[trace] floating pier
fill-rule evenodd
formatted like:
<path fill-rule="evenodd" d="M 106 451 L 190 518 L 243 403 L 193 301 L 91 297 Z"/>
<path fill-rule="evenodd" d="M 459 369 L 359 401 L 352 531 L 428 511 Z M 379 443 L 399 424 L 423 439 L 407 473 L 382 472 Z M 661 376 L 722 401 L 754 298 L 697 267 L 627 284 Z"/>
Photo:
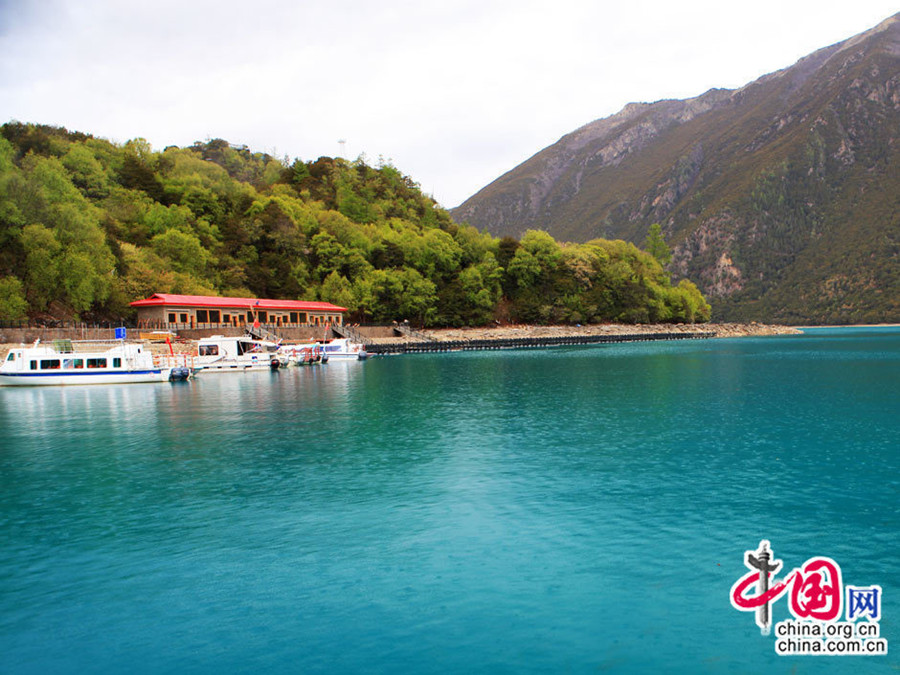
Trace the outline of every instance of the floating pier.
<path fill-rule="evenodd" d="M 412 341 L 401 343 L 366 343 L 365 348 L 369 354 L 392 354 L 438 352 L 538 348 L 613 343 L 668 340 L 708 339 L 716 336 L 715 332 L 673 333 L 640 333 L 616 335 L 581 335 L 486 339 L 439 341 Z"/>

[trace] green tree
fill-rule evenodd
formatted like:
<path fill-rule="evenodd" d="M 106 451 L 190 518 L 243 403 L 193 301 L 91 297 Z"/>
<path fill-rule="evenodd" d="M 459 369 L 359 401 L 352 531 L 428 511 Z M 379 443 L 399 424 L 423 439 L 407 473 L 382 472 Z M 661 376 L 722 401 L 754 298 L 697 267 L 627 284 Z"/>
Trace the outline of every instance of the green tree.
<path fill-rule="evenodd" d="M 31 224 L 22 229 L 20 239 L 25 255 L 25 269 L 26 293 L 31 306 L 38 310 L 46 309 L 50 301 L 58 297 L 59 271 L 57 259 L 62 248 L 53 231 L 40 224 Z"/>
<path fill-rule="evenodd" d="M 175 271 L 182 272 L 200 278 L 204 277 L 208 267 L 213 261 L 212 255 L 204 248 L 196 235 L 175 229 L 170 229 L 153 237 L 151 243 L 153 250 L 160 256 L 168 260 Z"/>
<path fill-rule="evenodd" d="M 67 303 L 76 313 L 80 314 L 87 311 L 96 303 L 102 303 L 109 295 L 109 280 L 98 274 L 91 257 L 85 252 L 70 249 L 63 254 L 59 261 L 60 276 Z"/>
<path fill-rule="evenodd" d="M 106 172 L 89 148 L 82 144 L 78 143 L 72 145 L 62 159 L 62 163 L 69 172 L 73 184 L 84 192 L 86 196 L 94 198 L 103 198 L 109 193 L 109 180 Z"/>
<path fill-rule="evenodd" d="M 541 264 L 542 268 L 549 271 L 553 269 L 561 257 L 561 252 L 560 245 L 546 232 L 539 230 L 527 230 L 520 243 L 521 247 L 533 255 L 537 261 Z"/>
<path fill-rule="evenodd" d="M 351 312 L 356 311 L 356 304 L 352 286 L 348 280 L 337 272 L 333 271 L 324 279 L 318 293 L 320 299 L 346 308 Z"/>
<path fill-rule="evenodd" d="M 647 236 L 643 245 L 644 250 L 649 253 L 664 267 L 668 265 L 672 258 L 672 253 L 662 234 L 661 226 L 657 223 L 651 225 Z"/>
<path fill-rule="evenodd" d="M 416 269 L 404 268 L 398 272 L 402 285 L 402 292 L 400 297 L 399 314 L 405 319 L 414 319 L 420 326 L 429 324 L 434 315 L 437 296 L 435 284 L 430 280 L 422 276 Z"/>
<path fill-rule="evenodd" d="M 352 282 L 353 304 L 355 308 L 355 314 L 358 319 L 363 322 L 367 322 L 377 312 L 378 296 L 377 282 L 380 271 L 372 269 L 368 274 L 359 277 Z"/>
<path fill-rule="evenodd" d="M 126 144 L 124 151 L 123 160 L 118 172 L 118 181 L 125 187 L 143 192 L 156 201 L 163 201 L 165 195 L 163 186 L 156 173 L 156 158 L 149 143 L 143 139 L 134 139 Z"/>
<path fill-rule="evenodd" d="M 23 285 L 19 279 L 11 276 L 0 278 L 0 319 L 9 320 L 19 320 L 25 318 L 28 305 L 24 295 L 24 289 Z"/>
<path fill-rule="evenodd" d="M 533 254 L 524 248 L 518 248 L 507 266 L 507 271 L 510 277 L 515 280 L 519 287 L 527 287 L 531 286 L 536 282 L 540 275 L 542 270 L 540 262 Z"/>
<path fill-rule="evenodd" d="M 194 216 L 188 207 L 173 204 L 167 207 L 158 203 L 153 203 L 144 216 L 143 221 L 147 232 L 151 237 L 161 234 L 170 229 L 177 229 L 186 233 L 191 232 L 191 222 Z"/>
<path fill-rule="evenodd" d="M 488 322 L 493 314 L 497 299 L 492 291 L 492 285 L 489 279 L 485 279 L 479 266 L 471 266 L 459 272 L 459 280 L 466 304 L 466 317 L 472 325 L 480 325 Z"/>

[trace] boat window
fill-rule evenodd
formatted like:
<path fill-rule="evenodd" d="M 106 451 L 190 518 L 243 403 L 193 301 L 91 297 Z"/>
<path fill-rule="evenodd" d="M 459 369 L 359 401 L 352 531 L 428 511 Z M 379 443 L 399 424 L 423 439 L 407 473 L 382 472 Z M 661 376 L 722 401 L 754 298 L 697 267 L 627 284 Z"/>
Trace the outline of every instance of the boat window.
<path fill-rule="evenodd" d="M 73 362 L 73 367 L 76 369 L 80 369 L 84 368 L 84 360 L 82 359 L 74 359 Z"/>
<path fill-rule="evenodd" d="M 121 358 L 117 357 L 113 357 L 113 367 L 116 368 L 121 368 Z"/>
<path fill-rule="evenodd" d="M 49 359 L 47 360 L 41 360 L 41 370 L 48 369 L 60 369 L 60 359 Z"/>
<path fill-rule="evenodd" d="M 198 349 L 199 356 L 215 356 L 219 353 L 218 349 L 218 345 L 200 345 Z"/>
<path fill-rule="evenodd" d="M 14 361 L 16 357 L 16 355 L 14 352 L 10 352 L 8 355 L 6 360 L 9 361 Z"/>
<path fill-rule="evenodd" d="M 90 359 L 90 357 L 87 361 L 87 368 L 106 368 L 107 364 L 107 358 L 96 358 Z"/>
<path fill-rule="evenodd" d="M 38 369 L 36 360 L 31 360 L 30 363 L 30 370 L 36 370 Z"/>

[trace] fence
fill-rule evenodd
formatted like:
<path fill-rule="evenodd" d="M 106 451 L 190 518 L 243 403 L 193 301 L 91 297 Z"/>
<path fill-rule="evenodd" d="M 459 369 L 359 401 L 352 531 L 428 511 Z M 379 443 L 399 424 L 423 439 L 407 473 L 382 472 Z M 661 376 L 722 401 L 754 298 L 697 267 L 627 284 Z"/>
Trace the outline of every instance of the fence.
<path fill-rule="evenodd" d="M 247 327 L 243 325 L 235 327 L 230 324 L 206 323 L 192 326 L 179 324 L 173 325 L 167 331 L 165 322 L 158 327 L 144 322 L 100 322 L 96 323 L 61 321 L 48 321 L 44 323 L 23 322 L 0 322 L 0 343 L 10 344 L 31 343 L 38 339 L 45 341 L 57 339 L 86 340 L 115 340 L 115 328 L 125 327 L 128 339 L 138 339 L 142 333 L 146 334 L 158 330 L 177 333 L 180 338 L 189 339 L 198 339 L 215 334 L 234 335 L 242 335 Z M 325 325 L 303 325 L 296 327 L 286 327 L 264 322 L 259 329 L 287 339 L 321 339 L 333 336 Z"/>
<path fill-rule="evenodd" d="M 137 329 L 137 324 L 133 321 L 126 321 L 82 322 L 74 321 L 52 320 L 49 319 L 45 321 L 14 321 L 0 320 L 0 330 L 14 329 L 35 330 L 49 329 L 72 330 L 110 330 L 119 327 L 124 327 L 132 329 Z"/>
<path fill-rule="evenodd" d="M 250 323 L 242 320 L 214 322 L 200 322 L 196 321 L 184 323 L 172 322 L 157 320 L 143 320 L 131 323 L 128 327 L 135 327 L 145 331 L 156 330 L 163 330 L 175 332 L 190 330 L 223 330 L 231 328 L 242 328 Z M 293 328 L 310 329 L 323 328 L 332 324 L 328 322 L 296 323 L 282 322 L 259 322 L 262 327 L 271 331 L 287 328 Z"/>

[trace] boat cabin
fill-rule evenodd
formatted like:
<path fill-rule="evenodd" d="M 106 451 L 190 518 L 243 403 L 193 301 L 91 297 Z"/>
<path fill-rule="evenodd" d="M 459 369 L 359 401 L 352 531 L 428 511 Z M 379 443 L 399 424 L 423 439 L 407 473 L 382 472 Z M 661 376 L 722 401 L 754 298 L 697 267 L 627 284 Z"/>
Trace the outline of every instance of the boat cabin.
<path fill-rule="evenodd" d="M 198 342 L 198 357 L 219 357 L 234 358 L 250 354 L 273 353 L 278 350 L 279 344 L 258 340 L 245 336 L 238 337 L 213 336 L 202 339 Z"/>

